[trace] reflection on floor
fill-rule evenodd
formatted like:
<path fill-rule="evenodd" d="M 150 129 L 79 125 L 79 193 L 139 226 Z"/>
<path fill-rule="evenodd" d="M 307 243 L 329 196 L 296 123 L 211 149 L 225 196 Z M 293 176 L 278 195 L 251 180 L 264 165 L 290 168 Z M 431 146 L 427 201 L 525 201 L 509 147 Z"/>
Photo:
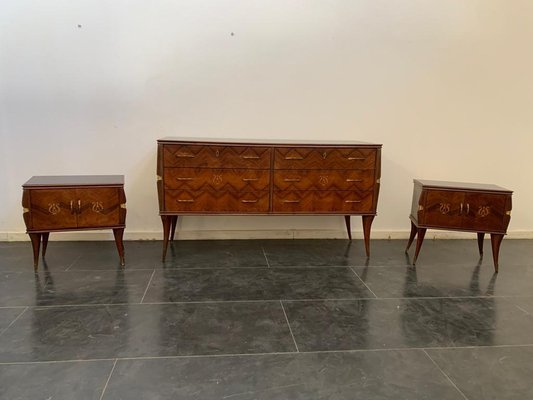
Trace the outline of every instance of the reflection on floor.
<path fill-rule="evenodd" d="M 113 242 L 52 242 L 37 274 L 33 273 L 30 243 L 0 243 L 0 399 L 296 399 L 533 399 L 533 241 L 507 240 L 502 244 L 499 275 L 494 275 L 491 256 L 479 259 L 475 240 L 453 240 L 427 241 L 414 269 L 404 251 L 405 241 L 372 241 L 372 257 L 365 258 L 362 241 L 330 240 L 252 240 L 248 241 L 176 241 L 170 246 L 166 263 L 160 263 L 161 242 L 126 242 L 126 268 L 121 270 Z"/>

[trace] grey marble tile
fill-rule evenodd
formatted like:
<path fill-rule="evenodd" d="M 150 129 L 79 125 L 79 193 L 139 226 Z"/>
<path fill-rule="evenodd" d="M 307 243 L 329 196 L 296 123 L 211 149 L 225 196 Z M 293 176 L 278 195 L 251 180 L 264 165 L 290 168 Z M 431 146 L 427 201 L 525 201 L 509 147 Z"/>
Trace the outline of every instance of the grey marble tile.
<path fill-rule="evenodd" d="M 32 244 L 28 241 L 26 242 L 0 242 L 0 273 L 17 272 L 23 272 L 30 273 L 34 272 Z M 39 257 L 39 270 L 46 264 L 49 269 L 55 271 L 60 271 L 65 270 L 79 257 L 79 248 L 65 246 L 65 242 L 55 242 L 49 241 L 46 258 Z"/>
<path fill-rule="evenodd" d="M 4 330 L 8 328 L 11 323 L 24 311 L 24 308 L 0 308 L 0 335 L 2 334 Z"/>
<path fill-rule="evenodd" d="M 125 357 L 184 355 L 285 352 L 294 350 L 294 345 L 280 302 L 254 303 L 213 303 L 191 304 L 88 306 L 33 308 L 27 310 L 0 338 L 0 362 L 68 360 Z"/>
<path fill-rule="evenodd" d="M 463 397 L 446 379 L 422 351 L 388 351 L 379 352 L 273 355 L 184 359 L 146 360 L 135 360 L 119 361 L 106 391 L 104 399 L 203 399 L 269 400 L 296 399 L 306 400 L 331 399 L 341 400 L 346 399 L 441 399 L 459 400 Z"/>
<path fill-rule="evenodd" d="M 179 269 L 157 270 L 148 289 L 144 302 L 170 302 L 215 300 L 219 301 L 234 300 L 268 300 L 291 299 L 369 298 L 374 297 L 350 268 L 285 268 L 281 269 L 267 268 L 255 268 L 253 269 Z"/>
<path fill-rule="evenodd" d="M 487 348 L 472 348 L 437 350 L 427 350 L 430 356 L 466 396 L 470 400 L 521 400 L 533 398 L 533 383 L 531 379 L 533 375 L 533 347 L 499 347 Z"/>
<path fill-rule="evenodd" d="M 0 280 L 0 306 L 33 306 L 87 304 L 139 303 L 141 300 L 153 271 L 127 271 L 123 270 L 107 271 L 79 271 L 53 272 L 44 270 L 34 274 L 3 274 L 4 279 Z"/>
<path fill-rule="evenodd" d="M 495 274 L 492 266 L 486 265 L 482 266 L 473 264 L 471 267 L 451 265 L 439 267 L 428 267 L 424 266 L 399 268 L 393 267 L 372 268 L 368 267 L 355 267 L 354 270 L 378 297 L 455 297 L 470 296 L 474 297 L 487 296 L 533 296 L 533 267 L 521 267 L 513 266 L 501 269 L 499 274 Z"/>
<path fill-rule="evenodd" d="M 398 348 L 485 346 L 508 344 L 533 344 L 533 337 L 530 333 L 533 328 L 533 316 L 526 313 L 504 298 L 485 298 L 453 299 L 422 299 L 323 301 L 287 301 L 283 303 L 298 346 L 301 351 Z"/>
<path fill-rule="evenodd" d="M 73 399 L 86 400 L 96 400 L 100 399 L 101 394 L 113 365 L 113 361 L 94 361 L 88 362 L 48 363 L 10 365 L 0 365 L 0 399 L 33 400 L 38 399 L 69 400 Z"/>

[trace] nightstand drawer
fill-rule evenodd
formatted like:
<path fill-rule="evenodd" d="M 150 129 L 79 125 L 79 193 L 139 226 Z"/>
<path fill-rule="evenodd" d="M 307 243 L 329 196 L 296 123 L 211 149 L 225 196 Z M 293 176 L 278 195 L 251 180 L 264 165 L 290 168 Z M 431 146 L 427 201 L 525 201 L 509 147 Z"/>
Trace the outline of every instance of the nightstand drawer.
<path fill-rule="evenodd" d="M 242 168 L 269 169 L 271 160 L 271 149 L 267 147 L 235 146 L 208 146 L 186 145 L 164 145 L 163 152 L 163 163 L 164 167 L 191 167 L 214 168 Z"/>

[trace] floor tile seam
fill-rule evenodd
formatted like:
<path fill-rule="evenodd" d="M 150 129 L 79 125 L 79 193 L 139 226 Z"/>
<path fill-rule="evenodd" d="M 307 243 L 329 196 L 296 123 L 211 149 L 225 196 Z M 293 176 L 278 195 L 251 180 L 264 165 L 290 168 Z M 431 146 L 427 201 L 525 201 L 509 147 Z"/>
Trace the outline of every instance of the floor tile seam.
<path fill-rule="evenodd" d="M 112 367 L 105 384 L 103 388 L 102 392 L 99 399 L 101 400 L 103 399 L 107 388 L 112 376 L 115 369 L 117 363 L 117 359 L 115 359 Z"/>
<path fill-rule="evenodd" d="M 156 270 L 154 269 L 151 275 L 144 292 L 142 297 L 140 301 L 140 304 L 142 304 L 148 291 L 150 287 L 150 285 L 152 281 L 155 274 Z"/>
<path fill-rule="evenodd" d="M 79 260 L 82 256 L 83 255 L 80 255 L 75 258 L 75 260 L 63 271 L 65 272 L 69 271 Z"/>
<path fill-rule="evenodd" d="M 374 298 L 378 298 L 378 297 L 374 292 L 363 280 L 357 273 L 353 268 L 350 268 L 350 269 L 357 278 L 364 286 L 364 287 L 371 292 L 374 297 Z"/>
<path fill-rule="evenodd" d="M 427 357 L 446 379 L 456 390 L 465 400 L 469 400 L 467 396 L 461 391 L 457 385 L 451 378 L 438 364 L 427 352 L 428 351 L 424 350 L 424 353 Z"/>
<path fill-rule="evenodd" d="M 281 306 L 285 319 L 295 346 L 296 350 L 296 352 L 300 353 L 298 346 L 293 332 L 291 326 L 286 312 L 282 301 L 280 300 L 279 302 Z"/>
<path fill-rule="evenodd" d="M 487 350 L 497 348 L 533 348 L 533 344 L 527 345 L 505 345 L 483 346 L 445 347 L 398 348 L 354 349 L 331 350 L 303 351 L 272 352 L 250 353 L 235 353 L 213 354 L 180 355 L 156 356 L 121 357 L 84 359 L 49 360 L 33 361 L 6 361 L 0 362 L 0 366 L 17 365 L 46 364 L 72 363 L 81 362 L 95 362 L 112 361 L 117 360 L 117 363 L 125 361 L 144 360 L 184 359 L 213 358 L 236 357 L 255 357 L 276 356 L 299 355 L 328 354 L 333 354 L 344 353 L 348 354 L 359 353 L 365 353 L 408 352 L 420 352 L 436 350 L 462 350 L 466 349 L 475 350 L 480 349 Z"/>
<path fill-rule="evenodd" d="M 270 268 L 271 268 L 271 266 L 266 253 L 264 246 L 261 246 L 261 247 L 263 254 L 264 257 L 267 264 L 267 267 Z"/>
<path fill-rule="evenodd" d="M 0 337 L 12 327 L 22 316 L 29 308 L 30 307 L 25 307 L 14 319 L 7 327 L 0 331 Z"/>

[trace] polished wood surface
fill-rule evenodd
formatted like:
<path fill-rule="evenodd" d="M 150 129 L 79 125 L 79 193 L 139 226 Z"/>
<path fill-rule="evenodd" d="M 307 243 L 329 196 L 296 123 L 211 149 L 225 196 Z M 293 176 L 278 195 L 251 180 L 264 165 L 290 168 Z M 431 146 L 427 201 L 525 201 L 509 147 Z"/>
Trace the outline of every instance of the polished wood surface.
<path fill-rule="evenodd" d="M 95 229 L 112 229 L 122 265 L 124 265 L 124 249 L 122 241 L 126 215 L 124 185 L 123 176 L 93 176 L 55 176 L 47 177 L 43 176 L 33 177 L 23 185 L 23 193 L 22 202 L 24 219 L 28 233 L 31 239 L 34 255 L 34 268 L 38 267 L 39 250 L 42 242 L 42 255 L 45 256 L 50 232 Z"/>
<path fill-rule="evenodd" d="M 163 260 L 166 253 L 168 241 L 174 237 L 178 215 L 239 214 L 290 214 L 294 215 L 337 214 L 345 216 L 346 228 L 351 239 L 350 214 L 370 217 L 363 219 L 363 230 L 365 238 L 365 247 L 368 256 L 371 224 L 376 213 L 380 181 L 381 145 L 357 142 L 251 141 L 244 142 L 216 139 L 165 138 L 158 141 L 157 164 L 159 208 L 164 232 Z"/>
<path fill-rule="evenodd" d="M 512 206 L 512 192 L 499 186 L 494 185 L 450 182 L 444 181 L 441 186 L 438 181 L 414 180 L 413 198 L 411 216 L 411 232 L 406 251 L 407 251 L 417 236 L 417 244 L 413 263 L 415 263 L 420 251 L 426 230 L 431 229 L 440 229 L 477 232 L 479 254 L 483 255 L 483 240 L 486 233 L 491 234 L 491 240 L 495 271 L 498 272 L 498 257 L 500 245 L 509 225 Z"/>

